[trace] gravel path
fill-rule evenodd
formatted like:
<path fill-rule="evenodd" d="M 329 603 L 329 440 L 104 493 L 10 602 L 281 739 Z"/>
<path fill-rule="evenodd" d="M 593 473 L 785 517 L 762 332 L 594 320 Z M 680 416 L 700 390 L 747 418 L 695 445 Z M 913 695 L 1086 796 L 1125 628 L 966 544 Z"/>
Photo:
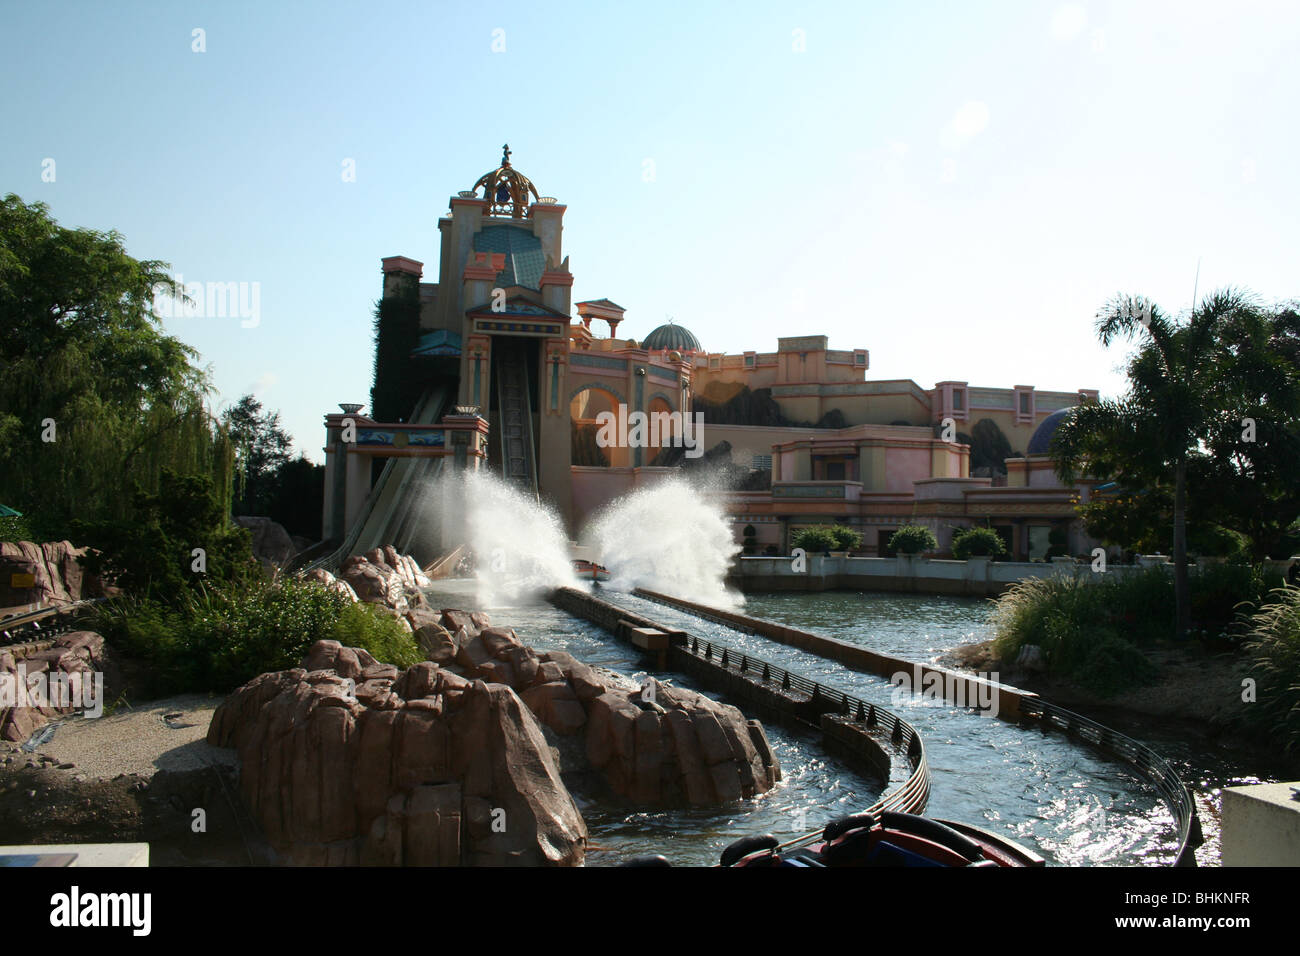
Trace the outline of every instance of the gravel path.
<path fill-rule="evenodd" d="M 168 698 L 93 719 L 76 716 L 56 722 L 54 735 L 36 748 L 35 755 L 46 754 L 61 764 L 74 764 L 72 771 L 89 779 L 111 779 L 121 774 L 138 774 L 149 779 L 159 770 L 182 771 L 196 769 L 215 763 L 234 765 L 235 751 L 209 746 L 205 740 L 211 716 L 222 699 L 199 694 Z"/>

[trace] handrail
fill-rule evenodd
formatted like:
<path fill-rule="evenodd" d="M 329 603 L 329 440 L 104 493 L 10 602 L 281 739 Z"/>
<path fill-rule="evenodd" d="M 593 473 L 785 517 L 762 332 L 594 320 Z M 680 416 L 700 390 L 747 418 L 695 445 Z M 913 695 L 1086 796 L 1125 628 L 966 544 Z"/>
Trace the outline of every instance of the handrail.
<path fill-rule="evenodd" d="M 1173 815 L 1178 835 L 1178 850 L 1173 866 L 1195 866 L 1195 849 L 1203 843 L 1197 807 L 1188 789 L 1171 763 L 1138 741 L 1088 718 L 1058 706 L 1033 694 L 1026 694 L 1019 698 L 1018 706 L 1022 718 L 1035 719 L 1078 737 L 1104 753 L 1118 758 L 1129 764 L 1155 787 Z M 733 615 L 690 602 L 638 588 L 636 593 L 645 599 L 670 606 L 743 633 L 758 634 L 757 630 Z"/>
<path fill-rule="evenodd" d="M 1197 808 L 1190 792 L 1170 762 L 1140 742 L 1088 718 L 1039 698 L 1034 698 L 1022 703 L 1022 711 L 1026 717 L 1036 718 L 1049 725 L 1085 740 L 1104 752 L 1118 757 L 1131 765 L 1154 785 L 1171 811 L 1178 831 L 1178 852 L 1173 866 L 1196 866 L 1195 850 L 1203 841 Z"/>
<path fill-rule="evenodd" d="M 24 642 L 10 633 L 15 630 L 32 626 L 38 631 L 47 631 L 40 626 L 40 622 L 52 617 L 57 617 L 70 614 L 103 602 L 105 598 L 90 598 L 62 605 L 45 607 L 0 619 L 0 645 L 18 644 Z M 53 630 L 48 633 L 57 633 L 57 630 Z"/>
<path fill-rule="evenodd" d="M 912 771 L 907 781 L 884 794 L 863 812 L 875 814 L 886 812 L 922 813 L 927 804 L 930 791 L 930 776 L 921 735 L 910 723 L 891 711 L 751 655 L 694 635 L 688 635 L 690 640 L 683 650 L 764 685 L 774 684 L 784 690 L 798 690 L 839 706 L 825 712 L 843 714 L 855 721 L 888 733 L 889 742 L 907 757 Z M 822 837 L 822 829 L 791 839 L 778 848 L 790 848 L 814 842 Z"/>

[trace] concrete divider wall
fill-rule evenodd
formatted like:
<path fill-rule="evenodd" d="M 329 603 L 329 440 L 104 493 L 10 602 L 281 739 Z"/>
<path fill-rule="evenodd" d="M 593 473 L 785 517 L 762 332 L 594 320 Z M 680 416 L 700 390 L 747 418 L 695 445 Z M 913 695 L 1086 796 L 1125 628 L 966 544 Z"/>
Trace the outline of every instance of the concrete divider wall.
<path fill-rule="evenodd" d="M 711 690 L 745 703 L 748 714 L 773 723 L 788 725 L 794 723 L 821 729 L 828 749 L 861 766 L 887 784 L 920 779 L 920 783 L 912 782 L 911 792 L 920 792 L 921 798 L 910 795 L 905 810 L 920 812 L 928 795 L 928 776 L 918 736 L 911 752 L 899 746 L 885 746 L 886 735 L 836 712 L 835 698 L 829 694 L 816 700 L 809 694 L 796 689 L 786 689 L 774 682 L 764 682 L 758 674 L 743 674 L 694 652 L 680 643 L 669 648 L 668 667 L 686 674 Z M 627 640 L 625 622 L 666 631 L 664 626 L 570 587 L 555 590 L 549 599 L 556 607 L 599 625 L 621 640 Z M 883 725 L 895 726 L 897 718 L 877 707 Z"/>
<path fill-rule="evenodd" d="M 644 589 L 636 589 L 638 595 L 771 639 L 885 678 L 900 686 L 905 686 L 913 692 L 939 694 L 950 703 L 962 706 L 977 706 L 983 701 L 990 701 L 997 717 L 1014 722 L 1021 718 L 1020 703 L 1023 698 L 1037 696 L 1029 692 L 984 678 L 954 671 L 927 663 L 910 661 L 881 654 L 837 639 L 798 630 L 779 623 L 707 606 Z"/>
<path fill-rule="evenodd" d="M 728 580 L 744 591 L 823 590 L 842 589 L 996 597 L 1019 580 L 1060 574 L 1101 578 L 1102 574 L 1124 576 L 1141 573 L 1149 567 L 1164 567 L 1172 572 L 1173 565 L 1166 562 L 1164 556 L 1143 556 L 1137 565 L 1109 564 L 1104 572 L 1094 571 L 1090 562 L 1079 562 L 1070 557 L 1057 557 L 1048 562 L 1021 562 L 997 561 L 984 557 L 955 560 L 903 555 L 891 558 L 808 555 L 804 560 L 804 570 L 796 571 L 793 557 L 740 557 Z M 1267 562 L 1268 572 L 1280 587 L 1294 559 Z M 1193 572 L 1216 562 L 1205 558 L 1192 567 Z"/>

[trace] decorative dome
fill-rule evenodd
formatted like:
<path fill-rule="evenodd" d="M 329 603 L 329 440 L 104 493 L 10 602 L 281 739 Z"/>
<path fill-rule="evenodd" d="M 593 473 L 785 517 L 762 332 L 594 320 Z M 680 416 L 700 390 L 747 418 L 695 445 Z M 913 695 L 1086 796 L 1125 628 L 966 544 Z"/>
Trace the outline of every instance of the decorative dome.
<path fill-rule="evenodd" d="M 513 168 L 509 159 L 511 152 L 506 143 L 503 147 L 503 154 L 500 167 L 483 175 L 474 185 L 472 193 L 476 193 L 480 188 L 484 189 L 483 198 L 489 202 L 488 214 L 495 216 L 509 216 L 522 219 L 529 204 L 528 193 L 540 202 L 541 198 L 537 189 L 527 177 Z"/>
<path fill-rule="evenodd" d="M 697 338 L 685 327 L 677 326 L 671 322 L 653 329 L 644 339 L 643 347 L 648 350 L 655 351 L 669 349 L 684 352 L 699 352 L 703 350 Z"/>
<path fill-rule="evenodd" d="M 1038 426 L 1030 439 L 1026 454 L 1048 454 L 1052 438 L 1056 430 L 1076 406 L 1072 406 L 1054 412 L 1048 415 Z"/>

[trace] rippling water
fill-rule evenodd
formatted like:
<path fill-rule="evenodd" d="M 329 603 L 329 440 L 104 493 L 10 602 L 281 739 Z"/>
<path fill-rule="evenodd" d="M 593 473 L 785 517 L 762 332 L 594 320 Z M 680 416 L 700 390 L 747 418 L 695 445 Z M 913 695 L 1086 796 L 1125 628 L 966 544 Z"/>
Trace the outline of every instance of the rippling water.
<path fill-rule="evenodd" d="M 897 695 L 887 681 L 758 636 L 753 636 L 605 587 L 600 596 L 703 637 L 719 641 L 900 713 L 922 733 L 932 777 L 929 814 L 972 823 L 1017 839 L 1057 865 L 1156 865 L 1170 862 L 1176 848 L 1172 817 L 1152 787 L 1126 767 L 1058 734 L 1025 729 L 935 701 Z M 770 793 L 721 808 L 634 812 L 576 793 L 595 845 L 588 862 L 596 865 L 639 853 L 662 853 L 676 864 L 712 865 L 725 845 L 742 836 L 772 832 L 784 838 L 818 827 L 833 817 L 865 808 L 877 798 L 884 784 L 823 753 L 817 735 L 764 724 L 783 771 L 784 780 Z M 987 603 L 973 600 L 912 595 L 834 593 L 748 596 L 745 612 L 857 643 L 908 659 L 927 661 L 954 646 L 987 640 Z M 489 608 L 494 621 L 515 627 L 525 642 L 539 649 L 564 649 L 579 659 L 636 676 L 642 673 L 637 656 L 602 630 L 541 602 Z M 1188 783 L 1204 780 L 1208 788 L 1251 779 L 1220 762 L 1197 761 L 1187 746 L 1161 749 L 1162 740 L 1144 740 L 1189 771 Z M 437 593 L 472 603 L 469 583 L 439 582 Z M 1210 840 L 1201 862 L 1217 859 L 1213 817 L 1203 819 Z M 683 674 L 672 674 L 673 682 L 703 691 Z M 1203 810 L 1214 810 L 1213 794 L 1201 798 Z"/>

